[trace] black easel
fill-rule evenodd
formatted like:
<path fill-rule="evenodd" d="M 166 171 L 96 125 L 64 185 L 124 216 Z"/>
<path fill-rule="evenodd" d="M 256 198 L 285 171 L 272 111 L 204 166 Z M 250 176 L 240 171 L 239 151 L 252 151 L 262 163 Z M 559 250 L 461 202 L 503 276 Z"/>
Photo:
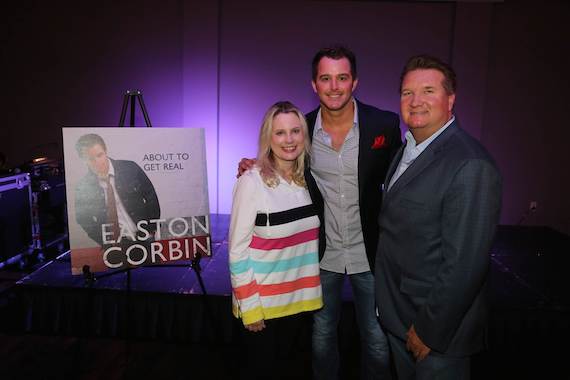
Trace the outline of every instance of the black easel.
<path fill-rule="evenodd" d="M 126 90 L 123 101 L 122 109 L 120 118 L 118 126 L 123 128 L 125 119 L 126 113 L 127 108 L 130 100 L 130 127 L 135 127 L 135 109 L 136 101 L 138 100 L 145 122 L 147 127 L 152 127 L 142 96 L 142 91 L 134 89 L 136 90 Z"/>
<path fill-rule="evenodd" d="M 128 106 L 130 102 L 130 127 L 135 127 L 135 118 L 136 102 L 138 101 L 140 108 L 146 123 L 146 127 L 152 127 L 150 119 L 144 103 L 142 92 L 137 89 L 126 90 L 124 95 L 121 113 L 118 126 L 123 128 Z M 126 272 L 127 274 L 127 295 L 129 295 L 131 290 L 131 281 L 130 270 L 133 269 L 129 267 L 100 275 L 96 277 L 94 273 L 90 271 L 90 267 L 86 264 L 82 269 L 84 279 L 86 287 L 91 287 L 98 278 L 105 277 L 119 273 Z M 190 266 L 196 273 L 203 295 L 208 295 L 201 275 L 201 270 L 200 263 L 201 255 L 199 255 L 191 260 Z M 162 264 L 161 267 L 176 267 L 187 266 L 186 264 Z M 129 319 L 129 312 L 127 309 L 127 322 Z"/>
<path fill-rule="evenodd" d="M 131 270 L 134 268 L 128 267 L 119 269 L 114 271 L 101 274 L 97 276 L 91 271 L 89 265 L 84 265 L 82 269 L 84 281 L 84 286 L 89 289 L 88 302 L 89 308 L 92 308 L 92 288 L 97 279 L 114 275 L 119 273 L 126 272 L 126 324 L 125 333 L 126 353 L 125 378 L 128 378 L 128 372 L 131 346 L 130 348 L 131 333 L 130 330 L 131 308 Z M 130 101 L 130 127 L 135 127 L 135 114 L 136 102 L 138 102 L 147 127 L 152 127 L 142 96 L 141 90 L 127 90 L 124 95 L 122 108 L 118 127 L 124 127 L 124 123 L 128 106 Z M 200 262 L 201 256 L 199 253 L 195 258 L 191 260 L 190 266 L 196 273 L 203 295 L 207 297 L 207 292 L 201 274 Z M 187 264 L 161 264 L 156 267 L 176 267 L 187 266 Z M 212 317 L 213 314 L 206 300 L 206 312 Z M 93 310 L 89 310 L 90 315 Z"/>

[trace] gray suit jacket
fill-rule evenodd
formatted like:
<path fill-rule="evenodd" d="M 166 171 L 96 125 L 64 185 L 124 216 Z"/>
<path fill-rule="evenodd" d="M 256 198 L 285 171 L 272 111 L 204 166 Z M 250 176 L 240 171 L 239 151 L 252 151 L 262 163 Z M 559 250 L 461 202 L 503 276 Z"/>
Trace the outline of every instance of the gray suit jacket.
<path fill-rule="evenodd" d="M 380 232 L 376 263 L 376 295 L 382 324 L 393 334 L 405 340 L 408 329 L 413 324 L 419 337 L 433 350 L 451 355 L 469 355 L 483 348 L 486 342 L 486 323 L 488 311 L 486 296 L 486 286 L 490 260 L 489 253 L 500 213 L 501 195 L 501 177 L 491 157 L 480 143 L 465 132 L 454 122 L 434 140 L 384 195 L 379 220 Z M 388 184 L 402 156 L 403 147 L 392 162 L 384 183 Z"/>

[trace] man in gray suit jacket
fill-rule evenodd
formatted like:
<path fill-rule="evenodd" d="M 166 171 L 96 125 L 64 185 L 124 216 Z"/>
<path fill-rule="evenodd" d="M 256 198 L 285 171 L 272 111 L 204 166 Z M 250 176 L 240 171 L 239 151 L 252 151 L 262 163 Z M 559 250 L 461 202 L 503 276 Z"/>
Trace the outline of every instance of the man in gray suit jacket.
<path fill-rule="evenodd" d="M 489 253 L 500 213 L 501 195 L 501 177 L 494 162 L 482 145 L 459 127 L 452 112 L 455 99 L 456 78 L 453 69 L 436 58 L 424 55 L 410 58 L 401 75 L 401 117 L 410 128 L 406 135 L 406 144 L 398 153 L 389 168 L 384 187 L 383 201 L 379 219 L 380 232 L 376 263 L 376 296 L 382 324 L 387 330 L 399 379 L 468 379 L 470 375 L 470 356 L 485 347 L 486 339 L 486 322 L 488 310 L 486 296 L 487 280 L 490 262 Z"/>

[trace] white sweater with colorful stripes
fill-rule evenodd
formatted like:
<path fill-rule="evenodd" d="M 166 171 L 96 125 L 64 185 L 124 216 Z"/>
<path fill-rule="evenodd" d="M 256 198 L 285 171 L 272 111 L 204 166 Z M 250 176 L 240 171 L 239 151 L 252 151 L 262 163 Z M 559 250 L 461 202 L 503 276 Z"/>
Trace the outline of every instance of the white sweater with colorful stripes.
<path fill-rule="evenodd" d="M 307 190 L 282 179 L 276 188 L 270 188 L 263 182 L 258 168 L 254 167 L 240 177 L 234 187 L 229 239 L 229 260 L 232 288 L 233 313 L 237 317 L 241 317 L 244 324 L 249 324 L 262 320 L 286 316 L 317 309 L 322 307 L 322 294 L 319 276 L 318 239 L 319 220 L 313 207 Z"/>

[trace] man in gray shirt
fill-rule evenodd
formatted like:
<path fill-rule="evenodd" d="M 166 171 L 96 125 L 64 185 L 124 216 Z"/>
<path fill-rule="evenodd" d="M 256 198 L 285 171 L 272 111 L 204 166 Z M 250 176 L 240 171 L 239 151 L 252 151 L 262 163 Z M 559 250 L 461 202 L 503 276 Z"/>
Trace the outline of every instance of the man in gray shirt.
<path fill-rule="evenodd" d="M 320 101 L 320 107 L 306 115 L 312 145 L 310 162 L 305 173 L 308 188 L 321 220 L 319 243 L 320 274 L 323 294 L 324 307 L 315 313 L 312 336 L 313 373 L 316 379 L 334 380 L 339 378 L 338 327 L 342 305 L 341 293 L 344 281 L 347 277 L 351 284 L 361 342 L 361 379 L 391 379 L 388 342 L 376 318 L 373 274 L 378 234 L 378 215 L 381 204 L 381 188 L 391 159 L 402 144 L 398 116 L 394 113 L 380 110 L 360 102 L 352 96 L 358 82 L 355 55 L 343 46 L 320 49 L 312 60 L 312 86 Z M 240 172 L 251 166 L 253 161 L 245 159 L 239 165 Z"/>
<path fill-rule="evenodd" d="M 351 284 L 362 349 L 361 379 L 391 379 L 390 370 L 388 342 L 376 319 L 374 295 L 374 262 L 378 237 L 377 219 L 381 203 L 381 187 L 391 159 L 401 145 L 401 138 L 398 115 L 359 102 L 352 95 L 358 84 L 355 55 L 344 47 L 323 48 L 315 55 L 312 65 L 312 86 L 320 101 L 320 107 L 306 115 L 312 141 L 311 162 L 305 174 L 311 196 L 321 216 L 321 230 L 319 251 L 324 307 L 315 314 L 313 328 L 313 370 L 316 379 L 338 379 L 339 365 L 338 340 L 337 331 L 342 304 L 341 293 L 344 280 L 348 278 Z"/>

